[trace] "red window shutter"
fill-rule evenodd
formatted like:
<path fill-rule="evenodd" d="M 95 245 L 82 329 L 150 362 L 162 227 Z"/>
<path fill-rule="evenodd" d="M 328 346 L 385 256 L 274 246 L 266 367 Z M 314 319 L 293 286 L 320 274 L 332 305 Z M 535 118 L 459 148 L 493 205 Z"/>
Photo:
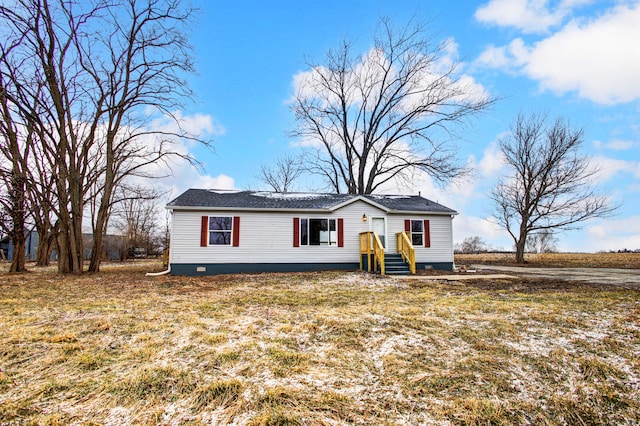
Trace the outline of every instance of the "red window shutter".
<path fill-rule="evenodd" d="M 233 220 L 232 242 L 232 247 L 238 247 L 239 245 L 240 231 L 240 217 L 234 215 Z"/>
<path fill-rule="evenodd" d="M 409 220 L 405 220 L 404 223 L 404 230 L 409 233 L 411 232 L 411 221 Z"/>
<path fill-rule="evenodd" d="M 429 220 L 424 220 L 424 246 L 426 247 L 430 247 L 430 233 Z"/>
<path fill-rule="evenodd" d="M 337 226 L 338 236 L 337 235 L 338 243 L 338 247 L 343 247 L 344 245 L 344 221 L 342 218 L 338 218 L 337 222 Z"/>
<path fill-rule="evenodd" d="M 201 238 L 200 247 L 204 247 L 208 246 L 208 227 L 209 217 L 207 216 L 202 216 L 201 221 Z"/>
<path fill-rule="evenodd" d="M 293 247 L 299 247 L 300 245 L 300 219 L 295 217 L 293 219 Z"/>

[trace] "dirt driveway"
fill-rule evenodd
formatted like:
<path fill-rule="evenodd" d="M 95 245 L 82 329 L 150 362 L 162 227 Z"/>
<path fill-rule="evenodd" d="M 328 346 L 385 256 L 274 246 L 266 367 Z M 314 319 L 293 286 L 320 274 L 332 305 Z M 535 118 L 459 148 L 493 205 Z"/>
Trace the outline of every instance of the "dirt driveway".
<path fill-rule="evenodd" d="M 483 265 L 478 264 L 469 266 L 482 273 L 493 272 L 499 272 L 526 277 L 537 278 L 547 278 L 572 281 L 582 281 L 592 283 L 598 283 L 614 285 L 630 285 L 634 287 L 640 287 L 640 269 L 634 269 L 594 268 L 559 268 L 537 267 L 522 267 L 490 265 Z"/>

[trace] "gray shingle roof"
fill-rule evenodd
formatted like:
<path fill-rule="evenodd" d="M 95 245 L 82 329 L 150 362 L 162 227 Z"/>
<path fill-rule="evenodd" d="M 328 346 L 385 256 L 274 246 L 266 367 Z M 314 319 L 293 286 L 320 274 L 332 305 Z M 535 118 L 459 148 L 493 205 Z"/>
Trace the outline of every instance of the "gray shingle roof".
<path fill-rule="evenodd" d="M 172 209 L 204 208 L 267 210 L 311 210 L 330 211 L 359 199 L 378 205 L 391 212 L 426 212 L 444 214 L 457 214 L 456 211 L 420 196 L 400 195 L 365 195 L 318 193 L 281 193 L 261 191 L 233 191 L 198 189 L 190 189 L 185 192 L 167 204 L 167 208 Z"/>

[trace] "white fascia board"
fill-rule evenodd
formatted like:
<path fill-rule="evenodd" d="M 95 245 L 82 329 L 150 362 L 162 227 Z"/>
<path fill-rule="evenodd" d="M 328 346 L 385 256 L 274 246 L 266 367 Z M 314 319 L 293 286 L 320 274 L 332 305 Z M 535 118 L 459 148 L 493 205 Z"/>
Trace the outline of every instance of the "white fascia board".
<path fill-rule="evenodd" d="M 334 211 L 344 207 L 353 203 L 357 201 L 362 201 L 383 211 L 389 213 L 390 209 L 371 200 L 367 198 L 359 196 L 352 198 L 334 206 L 329 211 Z"/>

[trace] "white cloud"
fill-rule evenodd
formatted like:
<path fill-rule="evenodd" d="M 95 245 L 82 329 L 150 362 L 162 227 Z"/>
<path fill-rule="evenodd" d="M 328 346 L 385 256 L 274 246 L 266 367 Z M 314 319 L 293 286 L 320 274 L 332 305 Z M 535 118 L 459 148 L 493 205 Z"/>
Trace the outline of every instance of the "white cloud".
<path fill-rule="evenodd" d="M 636 46 L 640 36 L 640 3 L 632 6 L 621 5 L 615 7 L 593 20 L 574 19 L 556 33 L 529 46 L 525 45 L 521 39 L 516 39 L 504 47 L 489 46 L 476 60 L 476 65 L 494 68 L 515 69 L 533 79 L 538 81 L 542 89 L 562 93 L 574 91 L 581 97 L 603 104 L 626 103 L 640 98 L 640 87 L 637 83 L 637 77 L 640 73 L 640 49 Z"/>
<path fill-rule="evenodd" d="M 189 188 L 207 188 L 234 189 L 235 184 L 233 178 L 222 174 L 215 176 L 200 173 L 198 169 L 185 158 L 196 155 L 192 152 L 198 143 L 188 138 L 182 138 L 174 135 L 185 133 L 192 137 L 205 138 L 210 135 L 224 134 L 224 127 L 216 123 L 212 116 L 200 113 L 186 115 L 179 111 L 173 112 L 171 117 L 164 115 L 156 115 L 160 112 L 156 110 L 147 110 L 148 114 L 153 117 L 145 130 L 151 133 L 142 136 L 138 143 L 153 151 L 160 142 L 158 136 L 155 132 L 164 132 L 163 138 L 166 147 L 177 154 L 148 165 L 141 172 L 154 178 L 132 177 L 128 180 L 137 184 L 153 186 L 157 191 L 169 193 L 172 198 Z"/>
<path fill-rule="evenodd" d="M 640 179 L 640 162 L 615 159 L 602 156 L 597 156 L 592 159 L 592 164 L 599 169 L 598 180 L 603 181 L 609 180 L 619 173 L 627 173 L 632 175 L 636 179 Z"/>
<path fill-rule="evenodd" d="M 571 0 L 560 2 L 558 6 L 552 11 L 547 0 L 491 0 L 476 10 L 475 17 L 478 21 L 499 26 L 505 26 L 514 27 L 525 33 L 538 33 L 545 32 L 550 28 L 559 25 L 566 16 L 570 14 L 573 8 L 590 2 L 583 0 Z"/>
<path fill-rule="evenodd" d="M 489 248 L 500 250 L 512 250 L 514 243 L 509 234 L 487 219 L 475 216 L 461 214 L 455 217 L 453 224 L 453 237 L 454 243 L 461 243 L 466 237 L 480 236 Z"/>
<path fill-rule="evenodd" d="M 484 151 L 483 156 L 478 165 L 480 172 L 483 177 L 493 177 L 504 167 L 505 163 L 504 155 L 502 153 L 497 142 L 492 142 Z"/>
<path fill-rule="evenodd" d="M 223 135 L 227 130 L 220 124 L 215 122 L 211 115 L 198 113 L 191 115 L 185 115 L 180 111 L 176 111 L 172 113 L 173 117 L 163 115 L 153 120 L 149 127 L 156 131 L 160 131 L 177 134 L 185 131 L 188 135 L 196 137 L 203 137 L 209 135 Z"/>
<path fill-rule="evenodd" d="M 640 50 L 637 46 L 637 42 L 640 38 L 640 4 L 633 8 L 622 6 L 617 7 L 604 16 L 583 26 L 573 21 L 560 32 L 536 44 L 532 51 L 524 71 L 531 77 L 540 81 L 541 87 L 560 92 L 577 91 L 581 97 L 587 98 L 599 103 L 608 104 L 631 101 L 640 97 L 640 87 L 637 83 L 637 77 L 640 73 Z"/>
<path fill-rule="evenodd" d="M 521 38 L 515 38 L 509 45 L 500 47 L 489 45 L 478 57 L 473 64 L 479 67 L 495 69 L 499 69 L 506 72 L 522 72 L 521 68 L 527 65 L 531 52 L 531 48 L 527 46 Z"/>
<path fill-rule="evenodd" d="M 475 61 L 475 65 L 482 67 L 496 69 L 500 69 L 504 70 L 513 68 L 513 58 L 509 54 L 506 47 L 497 47 L 493 45 L 489 45 L 478 57 Z"/>
<path fill-rule="evenodd" d="M 619 140 L 615 139 L 606 143 L 599 141 L 594 141 L 594 147 L 599 150 L 606 149 L 616 151 L 623 151 L 632 149 L 636 145 L 634 142 L 626 140 Z"/>
<path fill-rule="evenodd" d="M 232 190 L 236 189 L 235 186 L 235 182 L 233 178 L 224 174 L 221 174 L 215 177 L 208 175 L 199 175 L 193 179 L 193 183 L 189 184 L 189 187 L 194 188 L 213 189 Z"/>
<path fill-rule="evenodd" d="M 167 201 L 173 199 L 188 189 L 192 188 L 205 189 L 215 189 L 232 190 L 237 189 L 233 178 L 222 173 L 217 176 L 205 175 L 200 174 L 196 169 L 184 163 L 180 168 L 174 168 L 174 172 L 172 176 L 153 180 L 153 187 L 160 192 L 167 193 Z"/>
<path fill-rule="evenodd" d="M 633 250 L 640 249 L 640 216 L 631 216 L 626 218 L 601 220 L 585 228 L 586 237 L 583 244 L 586 248 L 582 251 L 593 251 L 627 249 Z"/>

